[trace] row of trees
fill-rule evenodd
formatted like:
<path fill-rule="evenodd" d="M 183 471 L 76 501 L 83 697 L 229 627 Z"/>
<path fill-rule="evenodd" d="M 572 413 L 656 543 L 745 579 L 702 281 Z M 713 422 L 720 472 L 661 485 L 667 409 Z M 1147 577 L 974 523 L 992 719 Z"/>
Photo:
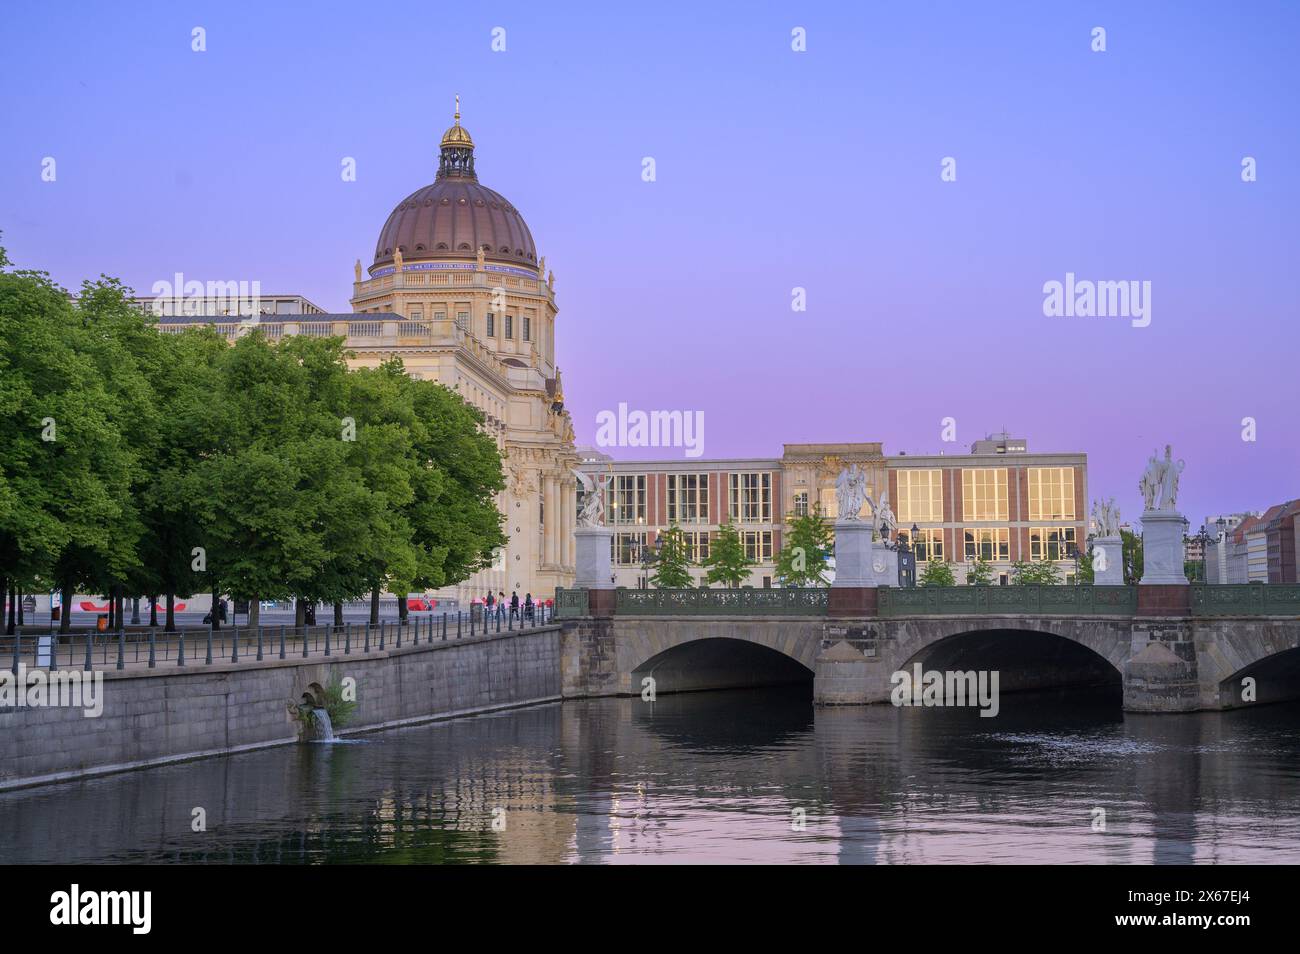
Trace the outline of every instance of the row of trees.
<path fill-rule="evenodd" d="M 455 583 L 484 567 L 505 540 L 494 498 L 504 485 L 496 443 L 479 429 L 483 415 L 440 384 L 410 379 L 397 358 L 375 368 L 349 371 L 341 340 L 294 337 L 271 343 L 255 329 L 231 345 L 209 328 L 164 335 L 132 305 L 129 291 L 113 278 L 85 283 L 76 301 L 41 272 L 3 270 L 9 263 L 0 248 L 0 589 L 62 591 L 66 632 L 74 592 L 110 593 L 120 618 L 124 594 L 166 599 L 166 627 L 173 629 L 175 596 L 209 591 L 248 601 L 254 624 L 259 600 L 298 598 L 300 623 L 303 604 L 332 603 L 339 623 L 344 602 L 370 595 L 375 616 L 381 589 L 400 594 Z"/>
<path fill-rule="evenodd" d="M 833 528 L 818 506 L 811 513 L 787 517 L 783 546 L 777 555 L 775 572 L 778 579 L 788 586 L 827 586 L 829 581 L 829 562 L 834 553 Z M 727 523 L 711 542 L 709 555 L 698 564 L 706 569 L 705 580 L 708 585 L 740 586 L 747 580 L 754 561 L 748 559 L 738 529 Z M 681 528 L 674 525 L 660 534 L 650 582 L 658 588 L 679 588 L 692 586 L 690 551 Z M 1048 561 L 1020 561 L 1012 564 L 1012 585 L 1057 585 L 1063 582 L 1058 564 Z M 952 563 L 930 560 L 916 581 L 922 586 L 955 586 L 957 581 Z M 1141 539 L 1124 530 L 1124 573 L 1126 582 L 1136 582 L 1142 574 Z M 992 585 L 995 580 L 995 568 L 990 561 L 978 557 L 967 566 L 966 581 L 970 585 Z M 1080 556 L 1077 583 L 1094 583 L 1093 552 Z"/>

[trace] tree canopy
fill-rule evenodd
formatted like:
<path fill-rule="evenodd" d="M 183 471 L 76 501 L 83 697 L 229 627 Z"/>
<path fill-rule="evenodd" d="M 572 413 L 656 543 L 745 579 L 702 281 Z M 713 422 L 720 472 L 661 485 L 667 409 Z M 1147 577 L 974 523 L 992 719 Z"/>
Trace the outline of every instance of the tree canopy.
<path fill-rule="evenodd" d="M 109 277 L 85 283 L 75 299 L 39 271 L 11 271 L 0 248 L 0 587 L 9 584 L 166 596 L 173 597 L 206 588 L 244 600 L 297 597 L 313 603 L 346 601 L 385 586 L 399 593 L 454 584 L 489 564 L 494 551 L 506 543 L 494 497 L 504 488 L 500 453 L 478 410 L 436 382 L 411 379 L 396 358 L 376 368 L 349 370 L 342 339 L 292 336 L 273 342 L 256 328 L 230 345 L 209 327 L 165 334 L 133 304 L 130 290 Z"/>

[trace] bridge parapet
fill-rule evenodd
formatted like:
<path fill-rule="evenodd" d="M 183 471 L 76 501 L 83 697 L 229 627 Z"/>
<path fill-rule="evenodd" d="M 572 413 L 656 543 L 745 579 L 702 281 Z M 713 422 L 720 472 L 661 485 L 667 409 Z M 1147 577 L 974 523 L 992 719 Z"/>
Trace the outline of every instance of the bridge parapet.
<path fill-rule="evenodd" d="M 1242 616 L 1254 617 L 1273 616 L 1300 617 L 1300 584 L 1277 584 L 1250 583 L 1246 584 L 1191 584 L 1190 612 L 1193 617 L 1219 617 Z"/>
<path fill-rule="evenodd" d="M 882 587 L 878 592 L 878 614 L 884 618 L 919 615 L 1003 615 L 1134 616 L 1138 606 L 1138 586 L 1062 585 L 985 586 L 924 587 L 903 589 Z"/>

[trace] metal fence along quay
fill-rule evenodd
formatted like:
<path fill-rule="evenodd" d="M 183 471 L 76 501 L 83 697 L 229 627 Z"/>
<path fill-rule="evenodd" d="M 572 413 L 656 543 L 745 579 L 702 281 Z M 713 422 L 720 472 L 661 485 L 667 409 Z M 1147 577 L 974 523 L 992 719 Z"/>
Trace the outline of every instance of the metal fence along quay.
<path fill-rule="evenodd" d="M 166 632 L 160 629 L 133 629 L 110 632 L 87 631 L 60 633 L 47 629 L 22 628 L 15 636 L 0 636 L 0 659 L 8 659 L 15 673 L 21 663 L 30 669 L 124 669 L 238 664 L 277 659 L 346 656 L 526 631 L 555 624 L 545 605 L 537 605 L 531 615 L 522 612 L 477 612 L 408 617 L 408 622 L 353 623 L 297 627 L 288 625 L 216 629 L 205 627 Z"/>

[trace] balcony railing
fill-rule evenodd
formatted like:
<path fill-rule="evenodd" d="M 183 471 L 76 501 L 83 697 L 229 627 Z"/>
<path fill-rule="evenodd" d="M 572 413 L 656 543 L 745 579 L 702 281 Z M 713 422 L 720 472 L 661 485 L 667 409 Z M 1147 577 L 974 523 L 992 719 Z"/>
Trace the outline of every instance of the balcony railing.
<path fill-rule="evenodd" d="M 823 616 L 827 613 L 828 593 L 827 588 L 649 589 L 645 590 L 620 588 L 617 592 L 615 613 L 622 615 L 755 616 Z"/>

